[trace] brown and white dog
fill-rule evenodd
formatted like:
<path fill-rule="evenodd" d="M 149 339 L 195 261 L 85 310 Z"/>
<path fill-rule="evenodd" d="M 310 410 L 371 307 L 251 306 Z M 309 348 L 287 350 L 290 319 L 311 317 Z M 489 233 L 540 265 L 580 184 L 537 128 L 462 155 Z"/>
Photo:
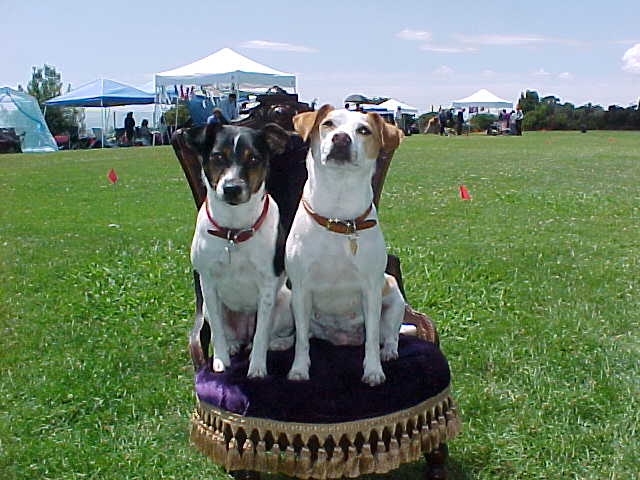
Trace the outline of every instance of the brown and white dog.
<path fill-rule="evenodd" d="M 191 250 L 191 258 L 194 269 L 199 273 L 203 300 L 203 314 L 210 324 L 214 371 L 222 371 L 230 365 L 230 357 L 243 346 L 253 342 L 248 373 L 248 377 L 262 377 L 267 374 L 266 357 L 268 348 L 280 350 L 290 348 L 293 342 L 293 322 L 290 309 L 290 293 L 284 284 L 284 235 L 280 227 L 278 206 L 265 191 L 265 182 L 271 157 L 285 150 L 290 135 L 276 124 L 269 124 L 260 130 L 214 123 L 188 131 L 187 142 L 199 155 L 202 164 L 202 179 L 208 194 L 198 214 Z"/>
<path fill-rule="evenodd" d="M 287 241 L 285 262 L 292 289 L 292 307 L 296 328 L 295 358 L 288 376 L 289 380 L 305 380 L 309 378 L 309 337 L 313 336 L 344 345 L 365 345 L 363 382 L 374 386 L 386 381 L 381 362 L 397 357 L 398 337 L 405 304 L 394 278 L 385 274 L 386 254 L 384 239 L 378 223 L 371 182 L 380 150 L 393 151 L 403 138 L 403 133 L 374 113 L 365 114 L 346 110 L 335 110 L 326 104 L 318 111 L 299 114 L 294 119 L 295 130 L 310 144 L 307 160 L 308 179 Z"/>

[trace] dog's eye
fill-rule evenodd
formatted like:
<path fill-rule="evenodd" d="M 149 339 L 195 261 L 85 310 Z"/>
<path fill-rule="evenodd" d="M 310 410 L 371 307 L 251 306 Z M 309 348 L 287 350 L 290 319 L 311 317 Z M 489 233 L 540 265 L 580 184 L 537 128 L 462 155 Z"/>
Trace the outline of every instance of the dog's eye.
<path fill-rule="evenodd" d="M 224 163 L 225 160 L 223 155 L 220 153 L 219 153 L 216 152 L 211 154 L 211 159 L 216 163 Z"/>
<path fill-rule="evenodd" d="M 358 131 L 356 132 L 362 135 L 369 135 L 371 134 L 371 130 L 364 126 L 360 126 L 356 131 Z"/>
<path fill-rule="evenodd" d="M 323 125 L 321 126 L 329 128 L 334 127 L 334 123 L 330 120 L 327 120 L 321 124 Z"/>

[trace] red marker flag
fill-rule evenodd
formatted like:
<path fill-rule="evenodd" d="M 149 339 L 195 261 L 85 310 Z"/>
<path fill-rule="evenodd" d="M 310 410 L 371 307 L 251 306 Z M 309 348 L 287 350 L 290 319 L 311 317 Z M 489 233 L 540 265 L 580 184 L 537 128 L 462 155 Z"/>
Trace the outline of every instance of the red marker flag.
<path fill-rule="evenodd" d="M 112 168 L 108 171 L 107 177 L 112 184 L 114 184 L 117 182 L 118 178 L 116 173 L 114 169 Z"/>
<path fill-rule="evenodd" d="M 459 187 L 460 198 L 464 200 L 466 200 L 471 199 L 471 198 L 466 188 L 462 183 Z"/>

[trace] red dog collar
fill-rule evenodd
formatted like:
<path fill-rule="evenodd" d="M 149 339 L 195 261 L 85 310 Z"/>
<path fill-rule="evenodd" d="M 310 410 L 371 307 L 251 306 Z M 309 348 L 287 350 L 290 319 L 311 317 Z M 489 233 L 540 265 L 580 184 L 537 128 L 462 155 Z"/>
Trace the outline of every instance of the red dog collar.
<path fill-rule="evenodd" d="M 215 230 L 209 229 L 207 231 L 208 233 L 217 237 L 222 238 L 234 243 L 240 243 L 249 240 L 262 225 L 266 217 L 269 206 L 269 196 L 265 194 L 262 212 L 256 222 L 249 229 L 232 229 L 220 226 L 212 217 L 208 205 L 207 199 L 205 196 L 205 208 L 208 219 L 215 228 Z"/>

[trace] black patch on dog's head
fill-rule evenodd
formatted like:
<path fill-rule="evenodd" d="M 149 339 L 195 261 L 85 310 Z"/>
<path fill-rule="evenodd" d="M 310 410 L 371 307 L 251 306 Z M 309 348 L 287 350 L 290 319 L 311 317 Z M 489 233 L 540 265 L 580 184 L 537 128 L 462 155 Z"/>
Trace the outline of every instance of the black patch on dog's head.
<path fill-rule="evenodd" d="M 268 169 L 270 159 L 274 156 L 284 152 L 289 140 L 289 134 L 277 124 L 268 124 L 261 130 L 218 123 L 213 123 L 206 126 L 193 128 L 188 131 L 186 137 L 189 148 L 198 153 L 204 174 L 211 188 L 215 190 L 220 179 L 233 168 L 233 176 L 229 181 L 241 187 L 233 191 L 225 200 L 232 204 L 243 203 L 264 184 Z"/>

